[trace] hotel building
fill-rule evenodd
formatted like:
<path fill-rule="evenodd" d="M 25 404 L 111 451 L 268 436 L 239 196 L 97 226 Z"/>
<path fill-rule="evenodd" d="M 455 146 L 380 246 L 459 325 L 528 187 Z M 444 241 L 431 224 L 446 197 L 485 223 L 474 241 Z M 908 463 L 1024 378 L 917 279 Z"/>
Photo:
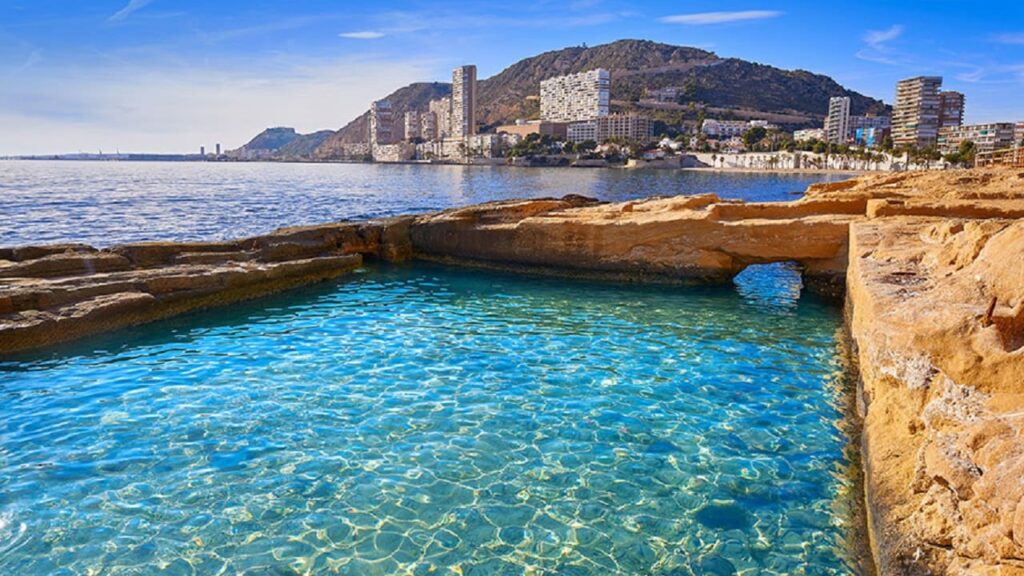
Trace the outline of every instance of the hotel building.
<path fill-rule="evenodd" d="M 475 65 L 467 65 L 456 68 L 453 72 L 451 104 L 451 136 L 457 138 L 464 138 L 476 134 L 476 75 L 477 71 Z"/>
<path fill-rule="evenodd" d="M 540 85 L 540 113 L 542 121 L 557 122 L 575 122 L 592 120 L 609 114 L 610 96 L 610 73 L 602 68 L 590 71 L 552 78 L 542 81 Z"/>
<path fill-rule="evenodd" d="M 922 77 L 903 80 L 897 83 L 896 98 L 892 120 L 892 138 L 896 146 L 910 146 L 923 148 L 936 144 L 938 135 L 940 108 L 940 98 L 939 94 L 942 83 L 942 77 Z"/>
<path fill-rule="evenodd" d="M 825 120 L 824 128 L 827 141 L 836 144 L 844 144 L 849 140 L 850 130 L 850 111 L 851 99 L 848 97 L 831 97 L 829 103 L 828 113 Z"/>

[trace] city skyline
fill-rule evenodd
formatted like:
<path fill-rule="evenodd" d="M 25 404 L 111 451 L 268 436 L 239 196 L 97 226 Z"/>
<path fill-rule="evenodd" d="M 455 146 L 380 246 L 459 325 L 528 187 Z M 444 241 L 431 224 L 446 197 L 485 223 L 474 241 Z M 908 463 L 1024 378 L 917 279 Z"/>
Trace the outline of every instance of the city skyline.
<path fill-rule="evenodd" d="M 584 0 L 562 3 L 537 2 L 481 9 L 467 3 L 395 2 L 385 9 L 312 1 L 286 12 L 271 2 L 205 4 L 156 0 L 121 0 L 66 7 L 55 2 L 12 2 L 0 27 L 0 77 L 0 120 L 7 129 L 0 141 L 0 155 L 106 150 L 172 152 L 192 151 L 198 144 L 220 142 L 233 149 L 267 126 L 294 126 L 301 132 L 339 128 L 392 91 L 413 81 L 447 81 L 454 67 L 473 60 L 483 80 L 524 57 L 582 43 L 594 45 L 625 38 L 639 38 L 712 50 L 721 56 L 742 58 L 788 69 L 804 69 L 828 75 L 850 89 L 893 103 L 896 80 L 921 75 L 944 75 L 944 88 L 968 94 L 964 123 L 1024 120 L 1024 20 L 1002 1 L 980 13 L 967 4 L 910 2 L 894 8 L 880 2 L 827 6 L 830 17 L 847 24 L 824 35 L 813 33 L 825 8 L 805 1 L 780 5 L 697 2 L 678 4 Z"/>

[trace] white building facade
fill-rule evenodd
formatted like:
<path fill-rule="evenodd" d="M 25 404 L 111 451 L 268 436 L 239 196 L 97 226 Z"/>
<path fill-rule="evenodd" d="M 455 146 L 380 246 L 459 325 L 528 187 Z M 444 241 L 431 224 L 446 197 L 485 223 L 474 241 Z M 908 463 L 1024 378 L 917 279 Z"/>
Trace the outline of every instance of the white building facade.
<path fill-rule="evenodd" d="M 610 73 L 602 68 L 590 71 L 552 78 L 542 81 L 540 85 L 540 112 L 542 121 L 557 122 L 575 122 L 591 120 L 609 114 L 610 98 Z"/>
<path fill-rule="evenodd" d="M 831 97 L 829 103 L 829 107 L 824 126 L 825 135 L 828 142 L 836 144 L 844 144 L 849 140 L 850 134 L 850 113 L 851 99 L 848 97 Z"/>

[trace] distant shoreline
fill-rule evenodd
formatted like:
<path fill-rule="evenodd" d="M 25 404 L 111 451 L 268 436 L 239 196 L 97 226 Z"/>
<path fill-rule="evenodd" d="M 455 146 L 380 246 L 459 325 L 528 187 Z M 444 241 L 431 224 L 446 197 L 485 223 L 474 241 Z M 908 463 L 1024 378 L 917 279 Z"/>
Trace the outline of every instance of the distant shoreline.
<path fill-rule="evenodd" d="M 707 173 L 801 175 L 807 174 L 818 175 L 857 176 L 885 172 L 874 171 L 803 168 L 799 169 L 768 169 L 725 167 L 701 167 L 655 168 L 638 167 L 630 168 L 618 165 L 608 166 L 530 166 L 492 163 L 488 164 L 428 162 L 377 162 L 334 160 L 208 160 L 193 158 L 135 158 L 129 159 L 83 158 L 29 157 L 0 158 L 0 161 L 15 161 L 38 162 L 42 161 L 61 162 L 144 162 L 177 163 L 240 164 L 311 164 L 318 165 L 341 164 L 350 165 L 355 164 L 385 166 L 461 166 L 479 168 L 497 167 L 531 169 L 545 168 L 591 170 L 599 169 L 633 171 L 650 171 L 669 172 L 678 171 Z"/>

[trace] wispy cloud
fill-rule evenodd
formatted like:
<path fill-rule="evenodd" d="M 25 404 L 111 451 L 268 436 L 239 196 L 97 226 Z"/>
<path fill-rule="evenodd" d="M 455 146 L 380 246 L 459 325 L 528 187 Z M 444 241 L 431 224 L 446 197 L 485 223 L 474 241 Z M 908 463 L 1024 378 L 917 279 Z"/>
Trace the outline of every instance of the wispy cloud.
<path fill-rule="evenodd" d="M 378 39 L 385 37 L 385 33 L 378 31 L 356 31 L 354 32 L 345 32 L 338 35 L 343 38 L 367 40 Z"/>
<path fill-rule="evenodd" d="M 855 55 L 858 59 L 893 66 L 899 66 L 907 64 L 910 60 L 906 56 L 895 51 L 888 44 L 899 38 L 906 31 L 904 26 L 897 24 L 887 29 L 881 30 L 868 30 L 863 37 L 865 47 L 858 51 Z"/>
<path fill-rule="evenodd" d="M 111 22 L 118 22 L 124 20 L 133 13 L 143 8 L 152 2 L 152 0 L 129 0 L 129 2 L 120 10 L 112 15 L 108 20 Z"/>
<path fill-rule="evenodd" d="M 959 81 L 974 84 L 1004 84 L 1024 82 L 1024 64 L 993 64 L 992 63 L 973 66 L 969 71 L 957 74 L 955 78 Z"/>
<path fill-rule="evenodd" d="M 993 39 L 996 43 L 1015 45 L 1024 45 L 1024 33 L 1009 33 L 1005 34 L 1000 34 L 993 37 Z"/>
<path fill-rule="evenodd" d="M 885 30 L 869 30 L 864 37 L 864 42 L 870 47 L 877 50 L 884 50 L 887 48 L 886 44 L 902 35 L 905 29 L 902 25 L 895 25 Z"/>
<path fill-rule="evenodd" d="M 744 21 L 771 19 L 781 16 L 782 12 L 771 10 L 748 10 L 746 11 L 729 11 L 694 13 L 666 16 L 659 19 L 662 23 L 693 25 L 707 25 Z"/>

